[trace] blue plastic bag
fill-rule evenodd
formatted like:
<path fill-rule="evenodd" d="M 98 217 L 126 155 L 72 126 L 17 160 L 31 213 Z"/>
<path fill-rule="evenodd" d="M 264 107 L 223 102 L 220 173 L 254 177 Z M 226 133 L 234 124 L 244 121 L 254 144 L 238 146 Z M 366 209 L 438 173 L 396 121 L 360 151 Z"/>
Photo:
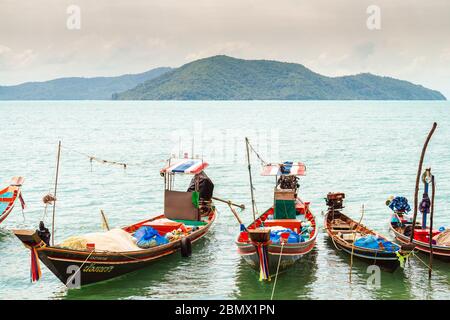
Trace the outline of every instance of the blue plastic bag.
<path fill-rule="evenodd" d="M 168 243 L 169 241 L 164 237 L 160 235 L 159 235 L 158 231 L 153 228 L 150 226 L 142 226 L 134 233 L 134 237 L 137 239 L 136 245 L 141 248 L 148 248 Z"/>
<path fill-rule="evenodd" d="M 287 240 L 287 243 L 297 243 L 302 242 L 304 241 L 302 237 L 291 229 L 285 229 L 281 230 L 271 231 L 270 235 L 270 239 L 272 243 L 276 244 L 280 243 L 281 234 L 285 233 L 289 233 L 289 236 Z"/>
<path fill-rule="evenodd" d="M 378 237 L 373 235 L 368 235 L 368 236 L 357 239 L 354 243 L 355 246 L 372 249 L 377 249 L 375 250 L 381 249 L 383 246 L 385 250 L 389 252 L 394 252 L 398 250 L 398 246 L 391 242 Z M 380 245 L 381 243 L 382 247 Z"/>
<path fill-rule="evenodd" d="M 411 208 L 406 197 L 397 196 L 390 202 L 389 207 L 389 208 L 395 212 L 395 211 L 406 212 L 410 212 L 411 210 Z"/>

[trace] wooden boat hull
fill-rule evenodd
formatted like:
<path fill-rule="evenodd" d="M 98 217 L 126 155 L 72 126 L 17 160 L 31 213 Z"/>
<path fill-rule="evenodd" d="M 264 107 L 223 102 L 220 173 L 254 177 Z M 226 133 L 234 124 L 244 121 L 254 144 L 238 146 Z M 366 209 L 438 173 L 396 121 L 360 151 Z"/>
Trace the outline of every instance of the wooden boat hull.
<path fill-rule="evenodd" d="M 276 273 L 279 261 L 280 261 L 279 271 L 285 270 L 292 266 L 300 259 L 314 248 L 315 244 L 315 239 L 307 242 L 301 243 L 301 246 L 297 245 L 287 244 L 283 246 L 283 250 L 281 253 L 281 245 L 274 245 L 272 244 L 268 246 L 268 259 L 269 271 L 271 275 Z M 239 255 L 255 270 L 259 270 L 259 256 L 256 249 L 256 246 L 252 244 L 245 244 L 237 243 Z M 280 253 L 281 255 L 281 261 L 280 258 Z"/>
<path fill-rule="evenodd" d="M 450 247 L 444 246 L 433 245 L 433 257 L 441 261 L 446 262 L 450 262 Z M 390 231 L 394 234 L 395 238 L 399 243 L 404 244 L 410 244 L 410 237 L 403 234 L 403 229 L 394 228 L 394 227 L 390 222 Z M 429 243 L 424 242 L 413 239 L 413 244 L 415 245 L 415 249 L 425 254 L 430 255 L 430 248 Z"/>
<path fill-rule="evenodd" d="M 57 247 L 46 246 L 34 231 L 27 230 L 14 230 L 15 235 L 27 246 L 35 248 L 39 258 L 60 281 L 70 288 L 74 288 L 112 279 L 148 266 L 153 262 L 168 255 L 178 252 L 181 248 L 181 240 L 143 250 L 126 252 L 94 252 L 66 249 Z M 208 224 L 186 237 L 193 243 L 205 236 L 215 220 L 216 212 L 214 211 L 210 216 Z M 160 216 L 149 220 L 153 220 L 162 217 Z"/>
<path fill-rule="evenodd" d="M 377 265 L 382 269 L 389 272 L 394 272 L 400 265 L 398 258 L 395 254 L 375 254 L 366 252 L 355 248 L 353 255 L 355 258 L 366 263 L 370 265 Z M 350 247 L 350 249 L 346 246 L 344 246 L 338 243 L 334 243 L 330 236 L 330 242 L 340 250 L 351 256 L 352 252 Z"/>
<path fill-rule="evenodd" d="M 283 245 L 270 243 L 268 245 L 268 261 L 269 273 L 272 275 L 276 273 L 278 265 L 279 263 L 279 271 L 285 270 L 292 266 L 300 259 L 312 251 L 315 246 L 317 237 L 317 229 L 314 216 L 312 214 L 309 210 L 309 207 L 304 206 L 303 202 L 298 201 L 296 210 L 302 214 L 308 214 L 314 227 L 314 231 L 311 238 L 307 241 L 298 243 L 287 243 Z M 259 270 L 260 266 L 259 257 L 256 245 L 250 241 L 242 241 L 239 236 L 236 242 L 238 252 L 245 262 L 249 264 L 254 270 Z M 265 212 L 256 220 L 258 225 L 267 218 L 267 217 L 273 210 L 273 206 Z M 248 228 L 253 228 L 254 222 Z"/>
<path fill-rule="evenodd" d="M 333 233 L 333 229 L 330 222 L 333 220 L 332 215 L 338 213 L 339 216 L 358 225 L 358 223 L 338 211 L 333 212 L 329 210 L 325 216 L 324 225 L 329 239 L 336 250 L 344 252 L 349 255 L 352 255 L 356 258 L 370 265 L 377 265 L 382 269 L 389 272 L 394 272 L 400 265 L 397 253 L 380 250 L 371 249 L 354 246 L 343 240 L 335 234 Z M 358 229 L 368 234 L 375 235 L 384 239 L 386 238 L 361 224 L 359 224 Z"/>

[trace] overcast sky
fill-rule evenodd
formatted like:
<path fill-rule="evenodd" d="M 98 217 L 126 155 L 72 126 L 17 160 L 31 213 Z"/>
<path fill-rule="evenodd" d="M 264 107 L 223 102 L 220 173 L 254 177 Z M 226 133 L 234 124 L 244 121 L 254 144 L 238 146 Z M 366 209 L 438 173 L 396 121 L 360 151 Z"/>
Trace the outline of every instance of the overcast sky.
<path fill-rule="evenodd" d="M 269 59 L 301 63 L 315 71 L 330 76 L 369 72 L 403 79 L 439 90 L 450 99 L 450 0 L 444 0 L 341 0 L 337 1 L 269 0 L 74 0 L 0 0 L 0 85 L 14 84 L 29 81 L 45 80 L 66 76 L 80 76 L 115 75 L 141 72 L 159 66 L 178 66 L 199 58 L 220 54 L 249 59 Z M 68 30 L 66 23 L 68 18 L 67 7 L 73 4 L 81 8 L 81 30 Z M 369 5 L 378 5 L 381 10 L 381 30 L 369 30 L 366 24 L 369 15 L 366 11 Z"/>

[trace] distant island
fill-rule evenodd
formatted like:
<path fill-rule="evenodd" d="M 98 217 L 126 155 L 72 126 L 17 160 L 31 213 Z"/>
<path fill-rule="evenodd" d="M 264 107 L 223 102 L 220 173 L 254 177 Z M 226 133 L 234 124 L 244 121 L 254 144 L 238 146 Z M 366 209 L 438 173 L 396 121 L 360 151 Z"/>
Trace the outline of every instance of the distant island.
<path fill-rule="evenodd" d="M 61 78 L 43 82 L 29 82 L 18 85 L 10 86 L 0 86 L 0 100 L 110 100 L 114 93 L 131 89 L 144 82 L 159 76 L 171 70 L 171 68 L 157 68 L 146 72 L 137 74 L 122 75 L 115 77 L 95 77 L 91 78 L 75 77 Z"/>
<path fill-rule="evenodd" d="M 27 83 L 15 86 L 0 86 L 0 100 L 86 100 L 105 100 L 109 99 L 118 100 L 447 100 L 441 93 L 407 81 L 365 73 L 354 75 L 335 77 L 330 77 L 318 74 L 300 64 L 265 60 L 244 60 L 222 55 L 193 61 L 178 68 L 160 68 L 136 75 L 126 75 L 118 77 L 88 78 L 64 78 L 43 82 Z"/>

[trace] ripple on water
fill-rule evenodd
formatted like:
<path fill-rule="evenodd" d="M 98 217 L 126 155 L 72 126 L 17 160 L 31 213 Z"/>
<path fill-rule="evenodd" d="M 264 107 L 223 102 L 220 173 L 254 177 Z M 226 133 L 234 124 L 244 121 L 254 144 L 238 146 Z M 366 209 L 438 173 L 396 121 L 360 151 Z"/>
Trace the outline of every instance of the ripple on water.
<path fill-rule="evenodd" d="M 184 259 L 178 253 L 156 262 L 150 267 L 113 280 L 79 289 L 68 290 L 43 266 L 43 279 L 32 285 L 29 279 L 29 254 L 9 230 L 15 228 L 35 228 L 45 212 L 40 198 L 52 190 L 57 140 L 61 139 L 63 144 L 56 222 L 56 238 L 59 242 L 68 236 L 101 230 L 100 208 L 104 210 L 111 226 L 118 227 L 161 213 L 163 208 L 163 184 L 158 172 L 165 158 L 172 153 L 177 153 L 178 135 L 185 137 L 182 148 L 190 152 L 194 123 L 200 123 L 204 133 L 203 141 L 196 141 L 194 150 L 211 163 L 208 173 L 215 183 L 215 195 L 247 205 L 247 209 L 240 215 L 247 224 L 252 219 L 247 170 L 245 162 L 243 137 L 248 135 L 252 142 L 259 143 L 261 155 L 266 158 L 268 149 L 257 139 L 265 135 L 275 137 L 274 150 L 280 154 L 270 161 L 297 160 L 307 163 L 307 175 L 301 179 L 301 196 L 308 200 L 317 216 L 319 228 L 323 227 L 321 211 L 326 210 L 323 199 L 328 191 L 343 191 L 347 194 L 346 211 L 355 219 L 359 218 L 361 205 L 365 205 L 364 223 L 388 236 L 389 212 L 384 203 L 389 195 L 412 196 L 418 158 L 423 141 L 433 121 L 437 120 L 439 125 L 428 151 L 426 165 L 432 167 L 438 182 L 436 224 L 449 226 L 448 214 L 450 193 L 449 102 L 443 102 L 226 102 L 75 102 L 0 102 L 0 115 L 3 120 L 2 141 L 14 140 L 16 144 L 4 144 L 0 154 L 1 184 L 5 186 L 13 175 L 25 175 L 24 194 L 27 205 L 24 219 L 18 207 L 0 226 L 0 298 L 35 299 L 180 299 L 185 298 L 270 299 L 273 283 L 258 282 L 258 274 L 240 259 L 234 243 L 239 227 L 226 207 L 218 204 L 219 216 L 213 229 L 201 242 L 196 243 L 192 257 Z M 278 276 L 275 299 L 448 299 L 450 270 L 447 264 L 436 261 L 432 280 L 428 281 L 427 268 L 416 258 L 411 259 L 410 266 L 394 273 L 381 273 L 381 288 L 367 286 L 367 265 L 355 259 L 351 285 L 349 281 L 349 257 L 336 251 L 320 229 L 316 249 L 289 270 Z M 258 175 L 258 162 L 253 160 L 256 201 L 260 210 L 272 205 L 272 180 Z M 69 149 L 130 164 L 126 169 L 94 163 L 92 169 L 88 160 Z M 176 179 L 176 186 L 185 189 L 190 179 Z M 44 219 L 49 223 L 51 210 Z M 422 260 L 427 261 L 427 256 L 419 255 Z"/>

